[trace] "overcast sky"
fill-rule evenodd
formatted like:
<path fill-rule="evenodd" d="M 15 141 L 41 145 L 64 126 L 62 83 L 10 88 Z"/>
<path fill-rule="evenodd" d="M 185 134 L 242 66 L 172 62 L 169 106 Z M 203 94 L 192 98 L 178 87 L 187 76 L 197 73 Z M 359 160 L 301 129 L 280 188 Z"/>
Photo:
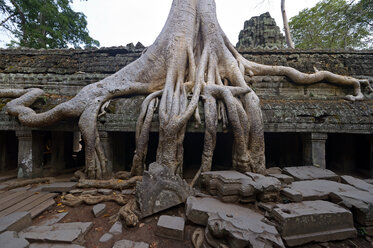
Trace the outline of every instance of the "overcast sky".
<path fill-rule="evenodd" d="M 166 20 L 172 1 L 172 0 L 93 0 L 84 1 L 75 0 L 72 6 L 75 11 L 83 12 L 87 17 L 88 27 L 91 37 L 99 41 L 102 47 L 116 46 L 125 45 L 131 42 L 135 44 L 139 41 L 146 46 L 151 45 L 161 30 Z M 233 44 L 237 43 L 240 30 L 243 28 L 244 21 L 249 19 L 253 16 L 257 16 L 267 11 L 274 17 L 278 26 L 282 29 L 282 21 L 280 7 L 280 0 L 216 0 L 218 19 L 224 31 Z M 287 13 L 289 18 L 293 16 L 306 7 L 312 7 L 320 0 L 287 0 L 286 5 Z M 0 47 L 5 47 L 6 43 L 9 39 L 7 35 L 2 32 L 0 34 Z"/>

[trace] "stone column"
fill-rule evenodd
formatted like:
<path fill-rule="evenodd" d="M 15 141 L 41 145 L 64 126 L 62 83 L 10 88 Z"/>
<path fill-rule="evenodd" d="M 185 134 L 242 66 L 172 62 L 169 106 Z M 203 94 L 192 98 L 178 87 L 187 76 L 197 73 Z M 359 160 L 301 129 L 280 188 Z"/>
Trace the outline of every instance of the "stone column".
<path fill-rule="evenodd" d="M 308 165 L 308 166 L 312 165 L 317 166 L 321 168 L 326 168 L 326 157 L 325 145 L 327 138 L 327 134 L 325 133 L 309 133 L 305 135 L 304 142 L 304 150 L 303 155 L 304 161 L 304 165 Z"/>
<path fill-rule="evenodd" d="M 113 172 L 113 156 L 112 141 L 109 133 L 105 131 L 100 131 L 99 134 L 100 140 L 104 150 L 107 161 L 107 168 L 109 175 Z"/>
<path fill-rule="evenodd" d="M 43 143 L 40 134 L 35 133 L 30 130 L 24 130 L 20 131 L 16 131 L 16 135 L 18 138 L 18 178 L 33 178 L 42 176 L 43 152 Z"/>

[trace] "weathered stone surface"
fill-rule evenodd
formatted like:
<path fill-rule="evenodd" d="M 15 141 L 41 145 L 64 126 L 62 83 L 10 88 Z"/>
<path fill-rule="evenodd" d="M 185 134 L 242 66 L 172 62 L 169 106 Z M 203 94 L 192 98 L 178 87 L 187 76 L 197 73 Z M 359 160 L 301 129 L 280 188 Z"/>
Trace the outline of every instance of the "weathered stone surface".
<path fill-rule="evenodd" d="M 330 195 L 331 200 L 336 203 L 352 210 L 355 221 L 364 226 L 373 226 L 373 194 L 369 192 L 365 191 L 337 191 L 335 192 L 331 192 Z"/>
<path fill-rule="evenodd" d="M 202 184 L 206 187 L 208 192 L 213 195 L 217 195 L 223 202 L 235 202 L 239 201 L 244 202 L 252 202 L 256 200 L 256 196 L 258 195 L 259 199 L 265 201 L 275 198 L 277 198 L 281 185 L 280 181 L 273 177 L 268 177 L 254 173 L 249 173 L 243 174 L 236 171 L 213 171 L 209 172 L 202 173 Z"/>
<path fill-rule="evenodd" d="M 98 217 L 105 212 L 106 208 L 106 205 L 104 204 L 97 204 L 94 206 L 93 207 L 92 211 L 94 215 L 97 218 Z"/>
<path fill-rule="evenodd" d="M 301 166 L 297 167 L 287 167 L 283 169 L 283 172 L 293 177 L 296 181 L 309 180 L 322 179 L 334 181 L 338 181 L 339 180 L 339 176 L 333 172 L 329 170 L 320 168 L 315 166 Z"/>
<path fill-rule="evenodd" d="M 113 238 L 113 235 L 109 233 L 105 233 L 99 240 L 99 242 L 103 243 L 107 242 Z"/>
<path fill-rule="evenodd" d="M 302 200 L 324 200 L 328 199 L 331 192 L 347 192 L 345 191 L 354 192 L 358 192 L 359 190 L 349 185 L 326 180 L 312 180 L 308 181 L 304 181 L 294 182 L 288 186 L 288 188 L 283 189 L 282 193 L 292 201 L 299 201 L 299 194 L 302 195 Z"/>
<path fill-rule="evenodd" d="M 240 200 L 246 202 L 251 202 L 255 201 L 256 194 L 256 190 L 253 184 L 253 181 L 246 175 L 236 171 L 210 171 L 202 174 L 202 183 L 206 188 L 209 193 L 213 195 L 217 195 L 222 202 L 236 202 Z"/>
<path fill-rule="evenodd" d="M 69 193 L 72 194 L 79 194 L 83 192 L 85 190 L 81 189 L 72 189 L 74 190 L 70 190 Z"/>
<path fill-rule="evenodd" d="M 219 212 L 233 215 L 238 217 L 242 216 L 246 216 L 249 210 L 249 209 L 236 204 L 224 203 L 214 198 L 201 197 L 203 198 L 191 196 L 187 198 L 186 209 L 186 213 L 187 219 L 193 222 L 193 223 L 206 226 L 208 221 L 209 216 L 214 213 L 218 213 Z"/>
<path fill-rule="evenodd" d="M 113 190 L 111 189 L 98 189 L 97 192 L 104 195 L 109 195 L 113 193 Z"/>
<path fill-rule="evenodd" d="M 57 183 L 48 184 L 50 185 L 45 185 L 42 187 L 42 191 L 47 192 L 57 192 L 61 193 L 64 192 L 68 192 L 75 188 L 77 182 L 55 182 Z"/>
<path fill-rule="evenodd" d="M 350 176 L 344 175 L 346 176 L 341 176 L 341 182 L 344 183 L 348 184 L 355 187 L 356 188 L 360 190 L 367 191 L 373 194 L 373 185 L 368 183 L 363 180 Z"/>
<path fill-rule="evenodd" d="M 373 178 L 368 178 L 370 179 L 365 179 L 364 181 L 370 184 L 373 184 Z"/>
<path fill-rule="evenodd" d="M 119 240 L 121 241 L 117 241 L 114 245 L 113 248 L 149 248 L 149 245 L 147 243 L 141 242 L 136 242 L 128 240 Z"/>
<path fill-rule="evenodd" d="M 32 222 L 31 216 L 30 213 L 26 212 L 16 212 L 14 213 L 0 218 L 0 233 L 7 231 L 20 231 L 30 226 Z"/>
<path fill-rule="evenodd" d="M 29 248 L 83 248 L 85 247 L 75 244 L 65 244 L 47 243 L 34 243 L 30 244 Z"/>
<path fill-rule="evenodd" d="M 58 213 L 50 217 L 49 217 L 38 224 L 40 226 L 45 226 L 52 225 L 58 222 L 68 214 L 68 212 L 63 212 L 65 213 Z"/>
<path fill-rule="evenodd" d="M 305 201 L 301 203 L 279 204 L 272 210 L 271 214 L 275 221 L 285 243 L 289 246 L 293 246 L 305 244 L 311 242 L 326 242 L 332 240 L 341 240 L 356 237 L 357 233 L 353 223 L 353 218 L 351 212 L 335 204 L 325 201 L 317 200 L 319 201 Z"/>
<path fill-rule="evenodd" d="M 301 202 L 303 199 L 302 193 L 296 190 L 294 190 L 291 188 L 285 188 L 281 190 L 281 194 L 290 200 L 294 202 Z"/>
<path fill-rule="evenodd" d="M 122 233 L 123 229 L 123 225 L 122 225 L 121 221 L 116 221 L 110 229 L 109 232 L 110 233 L 114 235 L 118 235 Z"/>
<path fill-rule="evenodd" d="M 236 46 L 239 48 L 253 48 L 257 47 L 268 48 L 282 48 L 285 43 L 285 39 L 275 21 L 270 15 L 268 11 L 266 13 L 253 17 L 249 20 L 245 21 L 244 28 L 239 35 L 239 40 Z"/>
<path fill-rule="evenodd" d="M 233 248 L 256 247 L 260 248 L 269 247 L 285 247 L 278 232 L 274 226 L 262 222 L 263 216 L 251 210 L 249 210 L 245 216 L 241 216 L 239 217 L 228 214 L 221 213 L 213 214 L 209 217 L 205 235 L 206 242 L 213 247 L 228 247 Z M 221 243 L 227 246 L 220 246 Z"/>
<path fill-rule="evenodd" d="M 29 242 L 23 238 L 20 238 L 18 237 L 16 232 L 11 231 L 7 231 L 0 234 L 0 246 L 3 248 L 25 248 L 29 247 Z"/>
<path fill-rule="evenodd" d="M 131 195 L 135 193 L 135 190 L 133 189 L 125 189 L 124 191 L 123 189 L 121 193 L 125 195 Z"/>
<path fill-rule="evenodd" d="M 185 222 L 184 218 L 180 217 L 172 216 L 161 215 L 157 223 L 156 235 L 163 237 L 170 238 L 170 239 L 183 240 L 184 238 L 184 230 Z"/>
<path fill-rule="evenodd" d="M 176 174 L 175 176 L 169 168 L 152 162 L 149 167 L 149 171 L 145 171 L 143 177 L 142 182 L 136 184 L 136 196 L 141 213 L 141 218 L 143 218 L 153 214 L 172 207 L 180 204 L 186 201 L 187 197 L 192 194 L 192 190 L 186 181 Z"/>
<path fill-rule="evenodd" d="M 282 183 L 285 184 L 289 184 L 293 182 L 294 180 L 294 178 L 290 176 L 283 174 L 269 174 L 270 177 L 273 177 L 277 179 Z"/>
<path fill-rule="evenodd" d="M 63 231 L 59 230 L 54 231 L 36 232 L 24 232 L 20 233 L 20 237 L 24 238 L 30 241 L 36 241 L 41 242 L 45 241 L 50 242 L 68 242 L 70 243 L 78 239 L 82 234 L 81 230 L 79 229 L 68 229 Z"/>

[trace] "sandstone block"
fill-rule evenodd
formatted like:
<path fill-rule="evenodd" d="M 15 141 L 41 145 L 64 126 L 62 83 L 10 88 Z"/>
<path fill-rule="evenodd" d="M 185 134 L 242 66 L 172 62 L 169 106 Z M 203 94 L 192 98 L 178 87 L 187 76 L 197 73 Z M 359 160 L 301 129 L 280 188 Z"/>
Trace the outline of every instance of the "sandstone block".
<path fill-rule="evenodd" d="M 30 213 L 26 212 L 16 212 L 14 213 L 0 218 L 0 233 L 7 231 L 20 231 L 30 226 L 32 222 L 31 216 Z"/>
<path fill-rule="evenodd" d="M 149 248 L 149 245 L 147 243 L 141 242 L 136 242 L 128 240 L 119 240 L 121 241 L 117 241 L 114 245 L 113 248 Z"/>
<path fill-rule="evenodd" d="M 339 176 L 333 172 L 329 170 L 320 168 L 315 166 L 300 166 L 298 167 L 287 167 L 283 169 L 283 172 L 288 175 L 291 176 L 297 181 L 309 180 L 322 179 L 334 181 L 338 181 L 339 180 Z"/>
<path fill-rule="evenodd" d="M 74 189 L 77 183 L 78 182 L 58 182 L 50 184 L 46 185 L 43 185 L 42 190 L 44 192 L 57 192 L 59 193 L 68 192 Z"/>
<path fill-rule="evenodd" d="M 180 217 L 162 215 L 159 219 L 157 225 L 156 234 L 159 236 L 169 238 L 171 239 L 182 240 L 184 239 L 184 230 L 185 222 L 184 218 Z"/>
<path fill-rule="evenodd" d="M 23 238 L 20 238 L 18 237 L 16 232 L 11 231 L 7 231 L 0 234 L 0 243 L 2 248 L 25 248 L 29 247 L 29 242 Z"/>
<path fill-rule="evenodd" d="M 104 204 L 97 204 L 93 207 L 92 211 L 94 215 L 96 218 L 103 214 L 104 213 L 106 209 L 106 205 Z"/>
<path fill-rule="evenodd" d="M 325 201 L 317 200 L 319 201 L 305 201 L 300 203 L 278 204 L 272 210 L 271 215 L 274 219 L 285 243 L 289 246 L 295 246 L 305 244 L 311 242 L 326 242 L 332 240 L 342 240 L 356 237 L 357 233 L 353 223 L 353 218 L 351 212 L 335 204 Z"/>

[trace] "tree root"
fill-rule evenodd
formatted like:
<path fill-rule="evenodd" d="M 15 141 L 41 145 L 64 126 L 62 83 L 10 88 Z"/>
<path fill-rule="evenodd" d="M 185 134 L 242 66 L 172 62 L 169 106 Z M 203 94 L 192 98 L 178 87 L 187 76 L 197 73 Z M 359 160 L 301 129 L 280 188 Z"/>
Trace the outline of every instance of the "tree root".
<path fill-rule="evenodd" d="M 135 198 L 131 198 L 127 203 L 126 205 L 121 208 L 120 207 L 119 214 L 120 216 L 124 221 L 127 227 L 134 227 L 138 225 L 139 221 L 138 217 L 135 213 L 137 209 L 137 205 L 136 200 Z"/>
<path fill-rule="evenodd" d="M 105 195 L 96 196 L 87 194 L 88 195 L 85 195 L 75 196 L 71 194 L 67 194 L 62 198 L 61 203 L 67 206 L 71 207 L 75 207 L 79 206 L 84 203 L 88 205 L 94 205 L 103 202 L 113 201 L 120 205 L 124 205 L 128 203 L 128 198 L 124 198 L 123 196 L 119 194 Z"/>
<path fill-rule="evenodd" d="M 82 188 L 104 188 L 117 190 L 121 190 L 131 188 L 135 186 L 137 182 L 142 180 L 142 176 L 136 176 L 126 180 L 117 179 L 101 180 L 97 180 L 83 179 L 78 182 L 77 187 Z"/>
<path fill-rule="evenodd" d="M 205 233 L 204 229 L 200 228 L 198 228 L 193 232 L 192 237 L 192 243 L 194 247 L 195 248 L 201 248 L 204 241 L 204 237 Z"/>
<path fill-rule="evenodd" d="M 127 171 L 119 171 L 115 173 L 115 178 L 125 180 L 127 180 L 131 178 L 131 173 Z"/>
<path fill-rule="evenodd" d="M 4 189 L 9 190 L 16 188 L 21 187 L 23 187 L 29 185 L 36 184 L 45 183 L 49 184 L 55 178 L 37 178 L 33 179 L 29 179 L 15 182 L 11 183 Z"/>

